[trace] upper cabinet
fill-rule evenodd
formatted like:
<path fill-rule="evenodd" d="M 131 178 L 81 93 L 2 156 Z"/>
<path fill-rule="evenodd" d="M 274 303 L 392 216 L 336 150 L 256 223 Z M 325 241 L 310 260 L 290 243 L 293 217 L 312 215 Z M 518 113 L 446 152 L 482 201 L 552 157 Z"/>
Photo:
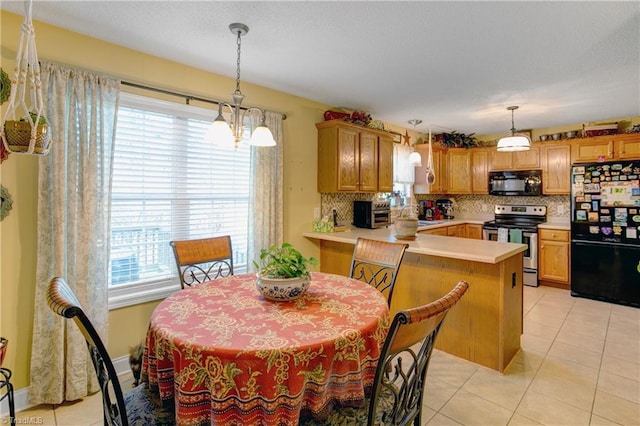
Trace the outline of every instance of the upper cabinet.
<path fill-rule="evenodd" d="M 640 158 L 640 133 L 631 133 L 606 136 L 599 136 L 582 139 L 575 139 L 572 145 L 571 162 L 586 162 L 631 159 L 636 159 Z"/>
<path fill-rule="evenodd" d="M 318 191 L 322 193 L 347 192 L 391 192 L 393 184 L 393 143 L 388 133 L 367 128 L 338 120 L 331 120 L 316 124 L 318 132 Z"/>
<path fill-rule="evenodd" d="M 570 172 L 571 160 L 570 156 L 571 150 L 571 146 L 567 143 L 560 143 L 558 144 L 542 144 L 540 152 L 540 161 L 542 168 L 542 178 L 543 186 L 542 191 L 544 195 L 561 194 L 570 194 Z"/>
<path fill-rule="evenodd" d="M 531 149 L 525 151 L 505 152 L 496 151 L 492 153 L 490 168 L 492 170 L 523 170 L 540 169 L 540 147 L 532 143 Z"/>
<path fill-rule="evenodd" d="M 379 135 L 378 140 L 378 192 L 393 192 L 393 141 L 389 135 Z"/>
<path fill-rule="evenodd" d="M 420 153 L 422 160 L 422 166 L 415 168 L 414 194 L 445 194 L 448 192 L 447 177 L 447 152 L 437 145 L 432 145 L 432 159 L 435 177 L 434 183 L 430 185 L 426 182 L 426 175 L 428 160 L 428 144 L 418 144 L 415 149 Z"/>
<path fill-rule="evenodd" d="M 490 152 L 488 148 L 471 149 L 472 185 L 472 193 L 477 194 L 488 194 L 488 175 L 489 153 Z"/>
<path fill-rule="evenodd" d="M 451 148 L 447 150 L 448 186 L 448 193 L 453 194 L 470 194 L 472 190 L 471 157 L 471 150 L 463 148 Z"/>

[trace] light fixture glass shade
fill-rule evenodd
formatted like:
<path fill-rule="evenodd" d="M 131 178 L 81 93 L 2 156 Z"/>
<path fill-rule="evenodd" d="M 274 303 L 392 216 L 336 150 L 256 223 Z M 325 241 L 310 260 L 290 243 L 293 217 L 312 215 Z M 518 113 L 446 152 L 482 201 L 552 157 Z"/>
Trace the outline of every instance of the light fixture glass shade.
<path fill-rule="evenodd" d="M 415 150 L 411 152 L 409 157 L 409 161 L 412 165 L 416 167 L 420 167 L 422 166 L 420 153 Z"/>
<path fill-rule="evenodd" d="M 258 146 L 275 146 L 276 143 L 271 132 L 267 126 L 262 124 L 255 128 L 249 141 L 249 145 Z"/>
<path fill-rule="evenodd" d="M 497 148 L 498 151 L 503 151 L 507 152 L 512 151 L 524 151 L 530 149 L 531 142 L 528 136 L 520 135 L 513 135 L 506 137 L 502 138 L 498 141 Z"/>
<path fill-rule="evenodd" d="M 235 143 L 234 137 L 230 127 L 220 114 L 213 122 L 209 127 L 205 135 L 205 140 L 213 143 L 220 146 L 226 146 L 233 147 Z"/>

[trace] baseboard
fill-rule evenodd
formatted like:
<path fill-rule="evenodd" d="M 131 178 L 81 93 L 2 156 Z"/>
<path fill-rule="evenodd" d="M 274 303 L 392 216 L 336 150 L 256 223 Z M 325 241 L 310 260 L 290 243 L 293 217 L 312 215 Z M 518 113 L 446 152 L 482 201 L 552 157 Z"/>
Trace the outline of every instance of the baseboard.
<path fill-rule="evenodd" d="M 28 397 L 29 391 L 28 387 L 14 390 L 14 404 L 16 413 L 26 410 L 33 407 L 33 404 L 29 403 Z M 120 381 L 130 379 L 132 376 L 128 360 L 130 356 L 126 355 L 112 360 L 115 369 Z M 9 416 L 9 411 L 8 400 L 5 398 L 0 405 L 0 416 Z M 125 394 L 128 389 L 123 389 Z"/>

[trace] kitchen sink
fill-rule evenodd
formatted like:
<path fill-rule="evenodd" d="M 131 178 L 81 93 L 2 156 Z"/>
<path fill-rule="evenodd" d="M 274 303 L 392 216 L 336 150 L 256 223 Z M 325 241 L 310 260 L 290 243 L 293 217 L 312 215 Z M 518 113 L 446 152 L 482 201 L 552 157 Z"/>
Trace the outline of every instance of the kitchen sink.
<path fill-rule="evenodd" d="M 438 224 L 440 224 L 444 222 L 441 220 L 435 220 L 431 221 L 423 220 L 419 220 L 418 222 L 418 226 L 421 227 Z"/>

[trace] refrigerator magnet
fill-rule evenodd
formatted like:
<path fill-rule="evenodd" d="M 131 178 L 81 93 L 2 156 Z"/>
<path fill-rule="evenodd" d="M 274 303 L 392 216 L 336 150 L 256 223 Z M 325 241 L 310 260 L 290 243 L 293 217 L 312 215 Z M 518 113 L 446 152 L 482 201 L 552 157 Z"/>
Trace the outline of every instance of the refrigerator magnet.
<path fill-rule="evenodd" d="M 573 173 L 574 175 L 583 174 L 585 173 L 585 167 L 583 166 L 574 166 L 573 169 Z"/>
<path fill-rule="evenodd" d="M 588 221 L 591 222 L 597 222 L 599 221 L 599 217 L 598 212 L 588 212 Z"/>
<path fill-rule="evenodd" d="M 592 234 L 599 234 L 600 230 L 601 229 L 597 226 L 589 226 L 589 233 Z"/>
<path fill-rule="evenodd" d="M 579 221 L 586 221 L 587 217 L 587 212 L 583 210 L 577 210 L 576 213 L 576 220 Z"/>
<path fill-rule="evenodd" d="M 636 239 L 638 234 L 637 233 L 637 229 L 632 227 L 627 227 L 626 230 L 626 238 L 629 239 Z"/>

